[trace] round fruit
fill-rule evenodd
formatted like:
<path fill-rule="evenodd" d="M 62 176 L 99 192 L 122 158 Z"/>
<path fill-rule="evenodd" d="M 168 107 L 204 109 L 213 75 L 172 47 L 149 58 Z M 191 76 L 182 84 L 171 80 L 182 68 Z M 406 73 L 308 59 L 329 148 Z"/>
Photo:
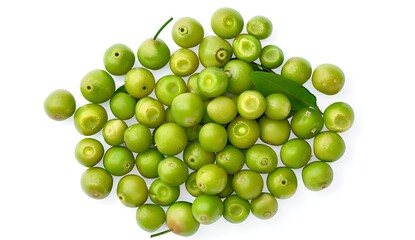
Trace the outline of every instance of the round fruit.
<path fill-rule="evenodd" d="M 200 22 L 193 18 L 189 17 L 185 17 L 178 19 L 175 23 L 172 28 L 172 37 L 175 43 L 179 46 L 183 48 L 191 48 L 197 46 L 202 40 L 204 36 L 204 29 Z"/>
<path fill-rule="evenodd" d="M 134 68 L 127 72 L 127 73 L 124 80 L 126 90 L 132 97 L 137 98 L 142 98 L 148 96 L 152 92 L 155 87 L 155 80 L 154 76 L 151 71 L 145 68 L 139 67 L 135 68 Z"/>
<path fill-rule="evenodd" d="M 354 112 L 351 106 L 348 104 L 344 102 L 336 102 L 331 104 L 325 109 L 323 116 L 324 116 L 324 123 L 328 130 L 336 132 L 342 132 L 346 131 L 352 127 L 354 120 Z"/>
<path fill-rule="evenodd" d="M 306 140 L 299 138 L 293 138 L 284 143 L 280 150 L 280 154 L 281 160 L 285 166 L 291 168 L 296 169 L 304 167 L 310 160 L 312 155 L 312 149 L 310 145 Z"/>
<path fill-rule="evenodd" d="M 305 166 L 302 171 L 302 178 L 303 182 L 307 189 L 314 191 L 319 191 L 328 187 L 332 183 L 333 179 L 333 171 L 331 167 L 328 163 L 320 161 L 314 161 Z"/>
<path fill-rule="evenodd" d="M 264 47 L 263 48 L 261 52 L 260 59 L 261 65 L 265 67 L 270 69 L 274 69 L 280 67 L 282 64 L 284 60 L 284 55 L 281 49 L 278 47 L 274 45 L 268 45 Z"/>
<path fill-rule="evenodd" d="M 245 91 L 253 88 L 253 84 L 251 80 L 250 74 L 253 70 L 252 66 L 248 63 L 244 61 L 237 59 L 233 59 L 226 63 L 223 69 L 228 77 L 228 84 L 227 91 L 232 94 L 238 95 Z"/>
<path fill-rule="evenodd" d="M 157 70 L 162 68 L 167 64 L 170 59 L 170 50 L 166 43 L 163 40 L 151 38 L 144 41 L 139 47 L 137 53 L 137 57 L 142 66 L 153 70 Z"/>
<path fill-rule="evenodd" d="M 199 134 L 199 141 L 203 149 L 204 149 L 209 152 L 217 152 L 222 151 L 225 147 L 227 143 L 227 132 L 224 126 L 221 125 L 217 123 L 207 123 L 200 129 Z"/>
<path fill-rule="evenodd" d="M 248 168 L 259 173 L 268 173 L 272 171 L 276 168 L 278 162 L 278 158 L 276 152 L 270 146 L 263 144 L 256 144 L 247 149 L 247 150 L 245 154 L 245 158 L 246 164 Z"/>
<path fill-rule="evenodd" d="M 248 148 L 256 143 L 258 139 L 260 134 L 260 130 L 258 122 L 254 120 L 245 119 L 239 115 L 227 125 L 227 130 L 229 142 L 237 148 L 244 149 Z"/>
<path fill-rule="evenodd" d="M 84 138 L 78 142 L 75 149 L 75 156 L 79 163 L 80 163 L 84 166 L 88 167 L 92 167 L 96 165 L 102 158 L 104 154 L 104 148 L 101 142 L 94 138 Z"/>
<path fill-rule="evenodd" d="M 277 167 L 275 170 L 268 174 L 266 182 L 268 189 L 272 195 L 279 199 L 286 199 L 292 197 L 295 193 L 297 189 L 297 179 L 296 175 L 292 169 L 287 167 Z"/>
<path fill-rule="evenodd" d="M 205 67 L 217 67 L 221 68 L 230 60 L 233 54 L 233 49 L 230 43 L 222 38 L 218 36 L 208 36 L 203 39 L 199 46 L 198 50 L 198 54 L 201 64 Z"/>
<path fill-rule="evenodd" d="M 167 106 L 170 106 L 174 98 L 179 95 L 183 93 L 187 92 L 187 87 L 185 81 L 181 77 L 171 74 L 161 77 L 157 82 L 155 88 L 155 94 L 158 100 L 162 103 Z"/>
<path fill-rule="evenodd" d="M 216 163 L 220 166 L 225 169 L 225 171 L 229 174 L 234 174 L 240 171 L 244 165 L 245 163 L 245 156 L 243 152 L 238 148 L 237 148 L 231 144 L 227 144 L 225 148 L 221 151 L 217 153 L 216 154 Z"/>
<path fill-rule="evenodd" d="M 317 135 L 314 139 L 313 145 L 314 155 L 319 159 L 326 162 L 331 162 L 335 161 L 339 159 L 343 156 L 346 147 L 343 138 L 339 134 L 335 132 L 325 131 Z"/>
<path fill-rule="evenodd" d="M 118 92 L 114 94 L 114 95 L 110 100 L 110 109 L 114 116 L 119 119 L 122 120 L 127 120 L 133 117 L 135 113 L 135 108 L 137 101 L 135 98 L 128 94 L 123 92 Z"/>
<path fill-rule="evenodd" d="M 312 68 L 310 62 L 305 59 L 301 57 L 292 57 L 286 61 L 282 67 L 281 71 L 281 75 L 296 82 L 300 84 L 304 84 L 310 77 L 312 73 Z"/>
<path fill-rule="evenodd" d="M 186 133 L 184 128 L 180 126 L 176 123 L 163 123 L 160 127 L 156 129 L 154 135 L 154 139 L 155 145 L 159 151 L 163 154 L 168 156 L 172 156 L 178 154 L 184 150 L 187 145 L 188 141 Z"/>
<path fill-rule="evenodd" d="M 217 123 L 222 124 L 226 124 L 230 122 L 236 117 L 237 113 L 237 109 L 236 104 L 231 98 L 224 96 L 219 96 L 210 100 L 207 105 L 207 113 L 211 119 Z"/>
<path fill-rule="evenodd" d="M 124 141 L 124 132 L 128 127 L 126 123 L 122 120 L 118 119 L 112 119 L 108 121 L 107 121 L 104 126 L 102 132 L 102 133 L 104 140 L 108 145 L 115 146 L 121 145 Z"/>
<path fill-rule="evenodd" d="M 199 73 L 197 82 L 198 88 L 201 94 L 206 97 L 211 98 L 216 97 L 223 94 L 226 90 L 228 85 L 228 78 L 225 72 L 221 69 L 217 67 L 206 67 Z"/>
<path fill-rule="evenodd" d="M 260 40 L 266 39 L 267 38 L 272 34 L 273 26 L 271 21 L 267 17 L 258 15 L 253 17 L 247 22 L 246 29 L 248 33 L 254 36 Z"/>
<path fill-rule="evenodd" d="M 135 107 L 135 116 L 137 121 L 142 124 L 150 128 L 156 128 L 163 124 L 165 120 L 166 112 L 162 103 L 156 99 L 155 99 L 151 97 L 145 97 L 140 99 L 137 103 Z"/>
<path fill-rule="evenodd" d="M 174 121 L 178 124 L 183 127 L 191 127 L 199 124 L 203 117 L 205 110 L 204 103 L 202 99 L 199 95 L 192 93 L 187 92 L 179 95 L 174 98 L 171 104 L 171 111 Z"/>
<path fill-rule="evenodd" d="M 183 159 L 187 166 L 191 169 L 196 170 L 200 169 L 204 165 L 213 163 L 215 160 L 215 153 L 204 150 L 200 143 L 198 142 L 193 142 L 186 147 L 183 152 Z"/>
<path fill-rule="evenodd" d="M 262 192 L 264 184 L 263 181 L 262 176 L 257 172 L 250 170 L 241 170 L 240 172 L 236 173 L 232 181 L 232 186 L 236 194 L 240 197 L 247 200 L 251 200 L 254 199 L 259 196 Z"/>
<path fill-rule="evenodd" d="M 232 185 L 233 174 L 232 176 L 232 174 L 228 174 L 227 184 L 226 185 L 224 189 L 219 193 L 216 195 L 219 196 L 220 198 L 224 198 L 228 196 L 234 192 Z"/>
<path fill-rule="evenodd" d="M 130 172 L 133 168 L 135 164 L 135 159 L 131 151 L 127 148 L 123 146 L 117 146 L 113 147 L 110 147 L 105 153 L 103 160 L 103 164 L 105 169 L 110 173 L 115 176 L 122 176 Z"/>
<path fill-rule="evenodd" d="M 232 223 L 240 223 L 247 219 L 250 213 L 250 204 L 248 200 L 242 198 L 235 194 L 229 196 L 224 200 L 223 204 L 224 206 L 224 210 L 223 215 L 226 220 Z"/>
<path fill-rule="evenodd" d="M 244 25 L 244 21 L 242 16 L 236 9 L 224 7 L 216 10 L 211 17 L 211 27 L 215 34 L 220 37 L 227 39 L 233 38 L 240 34 L 243 29 Z"/>
<path fill-rule="evenodd" d="M 143 205 L 146 201 L 148 197 L 148 189 L 146 183 L 143 178 L 137 175 L 129 174 L 131 175 L 126 175 L 122 177 L 119 181 L 117 185 L 117 195 L 119 199 L 125 206 L 130 207 L 137 207 Z"/>
<path fill-rule="evenodd" d="M 180 187 L 178 186 L 172 186 L 164 182 L 159 178 L 157 178 L 152 182 L 150 186 L 149 191 L 150 200 L 156 204 L 162 206 L 169 206 L 175 202 L 179 198 L 180 192 Z"/>
<path fill-rule="evenodd" d="M 136 209 L 136 221 L 139 226 L 144 230 L 148 232 L 153 232 L 160 228 L 165 222 L 166 218 L 166 216 L 165 212 L 163 208 L 157 205 L 153 204 L 145 204 Z"/>
<path fill-rule="evenodd" d="M 199 228 L 200 224 L 193 216 L 192 211 L 192 204 L 188 202 L 181 201 L 173 204 L 167 209 L 166 216 L 166 222 L 167 226 L 172 232 L 181 236 L 190 236 L 196 233 Z"/>
<path fill-rule="evenodd" d="M 232 43 L 233 51 L 238 60 L 242 60 L 248 62 L 252 62 L 259 58 L 260 54 L 261 54 L 262 46 L 260 40 L 255 37 L 255 36 L 248 34 L 241 34 L 236 37 Z"/>
<path fill-rule="evenodd" d="M 286 96 L 286 95 L 279 93 L 275 93 L 268 95 L 266 98 L 266 104 L 265 115 L 271 119 L 275 120 L 279 120 L 287 118 L 290 113 L 291 109 L 291 104 L 289 100 Z"/>
<path fill-rule="evenodd" d="M 314 71 L 312 77 L 312 83 L 316 90 L 328 95 L 332 95 L 336 94 L 341 91 L 344 85 L 345 81 L 345 77 L 343 72 L 338 66 L 331 64 L 322 64 L 317 66 Z"/>
<path fill-rule="evenodd" d="M 93 103 L 89 103 L 84 105 L 80 107 L 75 111 L 74 118 L 74 124 L 77 131 L 83 135 L 88 136 L 98 133 L 104 126 L 108 119 L 108 116 L 105 108 L 98 104 Z"/>
<path fill-rule="evenodd" d="M 293 132 L 297 137 L 305 139 L 309 139 L 317 135 L 322 129 L 324 125 L 324 121 L 323 117 L 319 111 L 311 108 L 303 108 L 298 111 L 291 119 L 291 127 Z"/>
<path fill-rule="evenodd" d="M 268 193 L 261 193 L 259 196 L 251 201 L 251 211 L 253 215 L 260 219 L 269 219 L 273 217 L 277 212 L 278 208 L 278 204 L 276 198 L 272 195 Z"/>
<path fill-rule="evenodd" d="M 89 72 L 82 78 L 80 85 L 80 90 L 84 98 L 92 103 L 102 103 L 108 100 L 114 95 L 115 91 L 115 82 L 112 76 L 105 71 L 100 69 L 96 69 Z"/>
<path fill-rule="evenodd" d="M 153 142 L 153 138 L 151 132 L 149 128 L 143 124 L 136 123 L 131 125 L 124 131 L 123 138 L 126 147 L 133 152 L 137 153 L 141 153 L 147 151 L 151 146 Z"/>
<path fill-rule="evenodd" d="M 133 66 L 135 62 L 135 57 L 133 51 L 127 46 L 123 44 L 119 43 L 111 46 L 105 51 L 103 60 L 104 62 L 105 69 L 110 73 L 114 75 L 120 76 L 126 74 Z"/>
<path fill-rule="evenodd" d="M 44 109 L 46 113 L 50 118 L 54 120 L 59 121 L 65 120 L 72 116 L 76 109 L 76 102 L 74 96 L 69 91 L 62 89 L 57 89 L 48 95 L 44 102 Z"/>
<path fill-rule="evenodd" d="M 237 100 L 237 109 L 239 114 L 244 118 L 250 120 L 259 118 L 265 111 L 266 109 L 266 100 L 263 95 L 259 92 L 255 90 L 246 90 L 240 94 Z"/>
<path fill-rule="evenodd" d="M 197 171 L 195 171 L 190 174 L 189 175 L 185 183 L 185 187 L 189 194 L 193 196 L 194 197 L 196 197 L 202 194 L 203 193 L 198 187 L 196 181 L 196 177 Z"/>
<path fill-rule="evenodd" d="M 196 175 L 196 182 L 198 187 L 203 193 L 213 195 L 217 194 L 224 190 L 226 186 L 228 178 L 226 171 L 221 167 L 219 165 L 213 164 L 209 164 L 205 165 L 199 169 Z"/>
<path fill-rule="evenodd" d="M 188 76 L 192 74 L 198 69 L 199 65 L 199 59 L 195 52 L 191 50 L 186 48 L 182 48 L 174 52 L 171 56 L 169 64 L 171 70 L 175 75 L 180 77 L 184 77 Z"/>
<path fill-rule="evenodd" d="M 113 177 L 104 169 L 100 167 L 93 167 L 88 169 L 82 174 L 81 179 L 81 186 L 83 191 L 90 197 L 96 199 L 103 199 L 107 197 L 110 193 L 112 189 L 113 183 Z"/>
<path fill-rule="evenodd" d="M 188 176 L 188 170 L 189 172 L 187 165 L 180 159 L 176 157 L 172 156 L 170 156 L 160 161 L 158 165 L 158 173 L 160 180 L 171 186 L 179 186 L 185 182 Z"/>
<path fill-rule="evenodd" d="M 195 199 L 192 205 L 192 213 L 196 220 L 202 224 L 211 224 L 215 222 L 222 216 L 223 212 L 223 204 L 219 196 L 215 195 L 200 194 L 196 199 Z"/>
<path fill-rule="evenodd" d="M 165 158 L 163 154 L 160 153 L 157 149 L 151 148 L 146 151 L 136 155 L 136 167 L 139 172 L 143 177 L 148 178 L 157 178 L 158 176 L 158 166 L 159 162 Z"/>
<path fill-rule="evenodd" d="M 282 145 L 283 144 L 287 142 L 290 136 L 291 132 L 291 128 L 288 120 L 286 119 L 278 120 L 274 120 L 269 118 L 265 115 L 260 118 L 259 122 L 260 134 L 260 139 L 264 142 L 271 145 L 276 146 Z"/>

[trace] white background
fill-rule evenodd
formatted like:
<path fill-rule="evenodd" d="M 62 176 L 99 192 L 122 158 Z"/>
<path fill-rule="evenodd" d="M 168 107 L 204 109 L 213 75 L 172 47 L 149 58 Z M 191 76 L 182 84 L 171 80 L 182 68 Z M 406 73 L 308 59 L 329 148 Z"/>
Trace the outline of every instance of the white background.
<path fill-rule="evenodd" d="M 43 101 L 50 92 L 58 88 L 65 88 L 75 95 L 78 105 L 86 103 L 78 91 L 80 79 L 90 70 L 103 67 L 102 59 L 105 49 L 115 43 L 124 43 L 135 51 L 143 40 L 151 37 L 168 18 L 193 17 L 202 22 L 207 35 L 212 33 L 209 23 L 214 10 L 226 6 L 236 8 L 246 20 L 255 15 L 265 15 L 274 23 L 274 33 L 264 44 L 272 43 L 281 47 L 287 57 L 300 56 L 309 60 L 313 66 L 326 62 L 340 66 L 346 74 L 346 83 L 342 92 L 330 97 L 317 94 L 319 106 L 323 109 L 333 101 L 345 101 L 353 106 L 356 116 L 354 127 L 342 135 L 347 143 L 346 154 L 339 161 L 332 164 L 335 174 L 334 182 L 329 188 L 319 192 L 309 192 L 300 181 L 297 193 L 293 198 L 279 201 L 279 212 L 271 220 L 260 220 L 252 216 L 240 224 L 231 224 L 222 219 L 212 225 L 201 226 L 197 234 L 186 239 L 224 239 L 248 237 L 259 239 L 265 237 L 284 239 L 415 239 L 413 227 L 415 211 L 414 184 L 414 105 L 414 9 L 410 1 L 325 1 L 321 0 L 275 1 L 256 0 L 252 1 L 229 0 L 183 1 L 77 1 L 17 0 L 0 2 L 0 57 L 1 107 L 0 204 L 0 239 L 149 239 L 149 234 L 140 229 L 135 222 L 135 210 L 123 206 L 114 194 L 101 201 L 91 199 L 82 192 L 79 184 L 80 176 L 85 169 L 75 159 L 73 153 L 75 145 L 82 137 L 75 129 L 71 119 L 57 123 L 47 117 L 43 109 Z M 173 50 L 177 49 L 170 37 L 171 23 L 160 36 Z M 182 239 L 171 233 L 158 239 Z M 169 72 L 167 68 L 154 74 L 158 77 Z M 122 84 L 122 78 L 116 78 L 117 85 Z"/>

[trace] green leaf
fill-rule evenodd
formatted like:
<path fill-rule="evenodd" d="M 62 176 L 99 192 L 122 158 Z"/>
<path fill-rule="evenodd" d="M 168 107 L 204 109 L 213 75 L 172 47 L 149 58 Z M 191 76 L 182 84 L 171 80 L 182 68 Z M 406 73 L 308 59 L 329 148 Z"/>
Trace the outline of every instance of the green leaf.
<path fill-rule="evenodd" d="M 282 76 L 276 73 L 271 72 L 259 71 L 252 71 L 251 74 L 251 79 L 257 91 L 258 91 L 266 97 L 271 94 L 276 93 L 281 93 L 287 96 L 290 101 L 291 105 L 292 111 L 296 112 L 301 109 L 310 107 L 315 109 L 322 113 L 317 104 L 317 100 L 315 96 L 306 88 L 300 84 L 296 82 Z"/>

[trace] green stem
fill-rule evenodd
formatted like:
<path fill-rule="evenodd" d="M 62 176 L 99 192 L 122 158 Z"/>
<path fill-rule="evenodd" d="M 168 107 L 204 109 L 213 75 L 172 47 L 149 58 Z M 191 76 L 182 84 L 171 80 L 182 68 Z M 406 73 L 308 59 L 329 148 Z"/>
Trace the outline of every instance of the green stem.
<path fill-rule="evenodd" d="M 157 32 L 153 38 L 153 40 L 156 40 L 158 36 L 161 32 L 173 19 L 173 17 L 172 17 L 167 21 L 162 25 L 162 26 Z"/>
<path fill-rule="evenodd" d="M 171 229 L 167 229 L 167 230 L 157 233 L 151 235 L 150 238 L 156 237 L 170 232 L 173 231 Z"/>

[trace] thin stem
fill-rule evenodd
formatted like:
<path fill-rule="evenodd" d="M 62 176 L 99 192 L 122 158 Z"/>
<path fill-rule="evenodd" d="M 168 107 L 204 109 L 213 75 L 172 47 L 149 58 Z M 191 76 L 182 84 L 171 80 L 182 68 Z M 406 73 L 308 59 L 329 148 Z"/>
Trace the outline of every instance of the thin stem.
<path fill-rule="evenodd" d="M 170 232 L 173 231 L 171 229 L 167 229 L 167 230 L 157 233 L 151 235 L 150 238 L 156 237 Z"/>
<path fill-rule="evenodd" d="M 173 17 L 172 17 L 167 21 L 166 21 L 158 31 L 153 38 L 153 40 L 156 40 L 158 36 L 161 32 L 173 19 Z"/>

